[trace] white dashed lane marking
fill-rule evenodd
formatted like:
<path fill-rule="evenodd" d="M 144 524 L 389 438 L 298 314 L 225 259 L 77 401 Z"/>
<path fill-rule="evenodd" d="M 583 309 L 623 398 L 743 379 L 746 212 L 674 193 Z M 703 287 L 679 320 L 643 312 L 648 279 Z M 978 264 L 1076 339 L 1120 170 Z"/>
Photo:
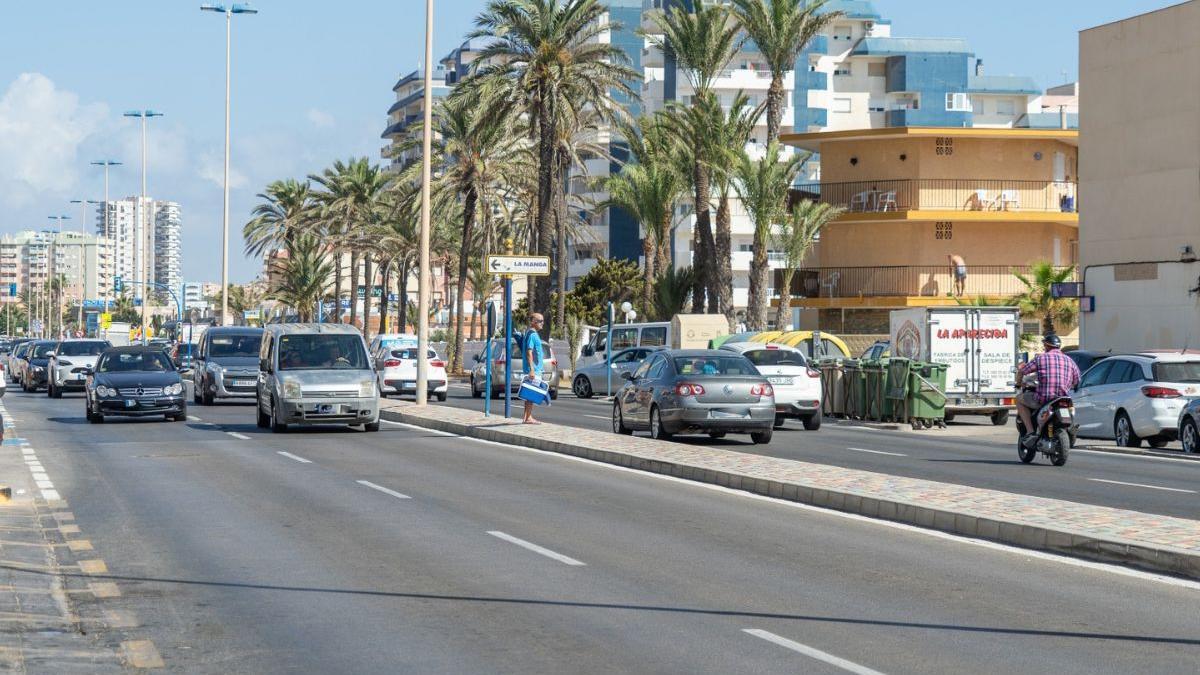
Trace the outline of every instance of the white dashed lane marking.
<path fill-rule="evenodd" d="M 285 451 L 277 451 L 277 454 L 288 458 L 301 463 L 312 463 L 311 460 L 306 459 L 290 453 Z"/>

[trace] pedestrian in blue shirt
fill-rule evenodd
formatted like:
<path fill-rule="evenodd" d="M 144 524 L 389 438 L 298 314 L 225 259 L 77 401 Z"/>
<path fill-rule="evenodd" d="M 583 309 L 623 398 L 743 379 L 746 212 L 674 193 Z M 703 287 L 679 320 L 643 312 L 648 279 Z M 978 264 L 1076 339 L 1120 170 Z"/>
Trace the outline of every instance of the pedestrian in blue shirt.
<path fill-rule="evenodd" d="M 544 326 L 544 316 L 538 312 L 530 315 L 530 325 L 524 335 L 523 346 L 523 372 L 526 380 L 541 381 L 543 370 L 542 342 L 538 331 Z M 530 401 L 524 401 L 524 407 L 523 424 L 540 424 L 532 416 L 534 404 Z"/>

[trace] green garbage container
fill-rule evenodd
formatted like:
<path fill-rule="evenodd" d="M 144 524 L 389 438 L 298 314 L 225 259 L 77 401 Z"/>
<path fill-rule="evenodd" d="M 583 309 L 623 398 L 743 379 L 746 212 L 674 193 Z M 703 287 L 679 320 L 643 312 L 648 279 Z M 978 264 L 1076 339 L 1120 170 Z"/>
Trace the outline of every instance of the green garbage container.
<path fill-rule="evenodd" d="M 946 398 L 945 392 L 946 364 L 915 362 L 911 364 L 909 382 L 908 410 L 909 420 L 915 428 L 936 426 L 944 426 Z"/>
<path fill-rule="evenodd" d="M 876 395 L 878 399 L 879 420 L 884 421 L 892 421 L 895 416 L 895 408 L 893 400 L 888 397 L 888 385 L 890 373 L 890 364 L 891 358 L 882 356 L 879 360 L 881 370 L 880 379 Z"/>
<path fill-rule="evenodd" d="M 844 392 L 841 380 L 842 375 L 837 362 L 832 359 L 822 359 L 816 363 L 816 369 L 821 373 L 822 395 L 821 409 L 823 415 L 830 416 L 835 415 L 835 407 L 836 395 L 838 391 Z M 844 408 L 844 402 L 838 407 Z"/>
<path fill-rule="evenodd" d="M 896 421 L 903 422 L 907 420 L 907 405 L 911 360 L 903 357 L 891 357 L 888 362 L 884 396 L 890 411 L 889 418 Z"/>
<path fill-rule="evenodd" d="M 865 375 L 859 361 L 850 359 L 843 362 L 843 379 L 846 392 L 846 403 L 845 416 L 854 419 L 863 419 L 866 414 L 866 387 Z"/>
<path fill-rule="evenodd" d="M 882 396 L 885 374 L 878 360 L 868 358 L 860 363 L 865 385 L 864 419 L 879 422 L 882 418 Z"/>

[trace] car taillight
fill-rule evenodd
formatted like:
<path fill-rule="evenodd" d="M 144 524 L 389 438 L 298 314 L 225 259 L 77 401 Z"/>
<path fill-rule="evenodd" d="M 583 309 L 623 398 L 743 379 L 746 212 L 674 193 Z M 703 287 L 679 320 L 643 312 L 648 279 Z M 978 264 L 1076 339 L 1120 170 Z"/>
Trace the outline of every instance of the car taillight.
<path fill-rule="evenodd" d="M 553 358 L 549 360 L 550 365 L 556 367 L 557 367 L 558 363 L 556 359 Z"/>
<path fill-rule="evenodd" d="M 389 359 L 384 362 L 384 368 L 393 368 L 401 366 L 401 361 L 394 359 Z"/>
<path fill-rule="evenodd" d="M 446 364 L 441 360 L 434 360 L 430 361 L 429 365 L 434 368 L 444 368 Z"/>
<path fill-rule="evenodd" d="M 773 397 L 774 394 L 772 385 L 768 384 L 756 384 L 751 387 L 750 393 L 754 396 L 768 396 Z"/>
<path fill-rule="evenodd" d="M 1167 387 L 1148 385 L 1141 388 L 1144 395 L 1149 398 L 1178 398 L 1182 396 L 1181 392 L 1175 389 Z"/>
<path fill-rule="evenodd" d="M 821 372 L 810 367 L 807 370 L 807 375 L 811 378 L 817 379 L 821 377 Z"/>
<path fill-rule="evenodd" d="M 705 395 L 705 391 L 704 387 L 698 384 L 685 383 L 681 383 L 676 385 L 676 394 L 684 397 Z"/>

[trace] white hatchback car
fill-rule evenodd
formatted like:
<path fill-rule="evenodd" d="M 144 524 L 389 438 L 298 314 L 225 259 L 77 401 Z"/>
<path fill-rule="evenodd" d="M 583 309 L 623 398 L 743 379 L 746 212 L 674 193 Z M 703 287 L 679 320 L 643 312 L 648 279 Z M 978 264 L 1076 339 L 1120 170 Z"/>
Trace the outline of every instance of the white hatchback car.
<path fill-rule="evenodd" d="M 818 430 L 821 425 L 822 386 L 820 372 L 812 368 L 803 352 L 796 348 L 782 345 L 744 342 L 724 345 L 720 348 L 744 355 L 771 384 L 774 389 L 776 409 L 776 427 L 782 426 L 787 418 L 796 418 L 802 421 L 806 430 Z"/>
<path fill-rule="evenodd" d="M 1200 353 L 1148 352 L 1140 354 L 1114 356 L 1099 362 L 1083 374 L 1079 387 L 1072 395 L 1079 437 L 1115 439 L 1118 445 L 1126 447 L 1139 447 L 1144 439 L 1153 447 L 1162 447 L 1177 438 L 1180 413 L 1190 400 L 1200 397 Z"/>
<path fill-rule="evenodd" d="M 416 346 L 389 347 L 384 344 L 374 354 L 375 365 L 381 394 L 386 397 L 390 394 L 415 394 L 417 377 Z M 445 401 L 448 393 L 448 380 L 445 368 L 446 364 L 433 349 L 427 349 L 428 377 L 427 391 L 430 396 L 435 396 L 440 401 Z"/>

